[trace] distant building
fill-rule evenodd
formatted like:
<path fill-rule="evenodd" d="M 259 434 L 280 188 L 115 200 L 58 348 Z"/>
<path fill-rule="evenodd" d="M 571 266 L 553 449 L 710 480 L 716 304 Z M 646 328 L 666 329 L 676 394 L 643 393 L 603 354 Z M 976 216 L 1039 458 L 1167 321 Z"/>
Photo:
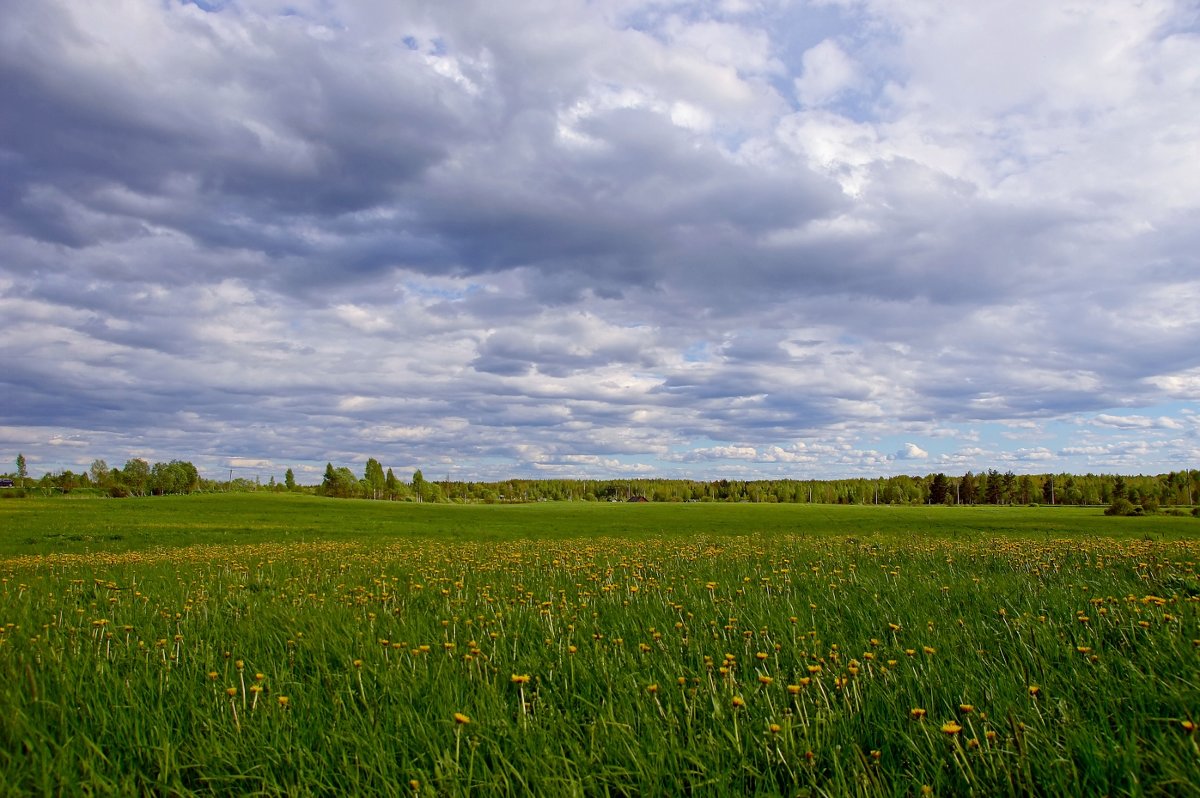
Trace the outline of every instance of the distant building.
<path fill-rule="evenodd" d="M 627 501 L 631 503 L 642 503 L 649 502 L 648 498 L 640 495 L 636 495 L 629 498 Z"/>
<path fill-rule="evenodd" d="M 11 488 L 15 486 L 14 480 L 10 478 L 0 478 L 0 488 Z"/>

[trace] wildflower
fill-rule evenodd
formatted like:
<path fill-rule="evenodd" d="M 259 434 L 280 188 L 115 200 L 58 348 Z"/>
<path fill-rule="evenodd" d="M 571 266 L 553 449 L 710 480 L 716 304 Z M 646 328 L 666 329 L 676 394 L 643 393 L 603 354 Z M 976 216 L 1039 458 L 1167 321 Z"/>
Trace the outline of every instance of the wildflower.
<path fill-rule="evenodd" d="M 762 685 L 767 686 L 771 685 L 773 682 L 773 677 L 765 675 L 759 675 L 758 680 Z"/>
<path fill-rule="evenodd" d="M 646 689 L 648 693 L 653 694 L 657 693 L 659 688 L 658 689 L 658 684 L 649 684 Z"/>
<path fill-rule="evenodd" d="M 226 694 L 232 698 L 236 696 L 238 691 L 238 688 L 231 686 L 226 689 Z"/>
<path fill-rule="evenodd" d="M 218 677 L 218 673 L 215 671 L 209 671 L 207 675 L 210 681 L 215 681 Z"/>
<path fill-rule="evenodd" d="M 961 732 L 963 727 L 955 721 L 951 720 L 941 725 L 941 731 L 946 734 L 952 736 L 956 735 Z"/>
<path fill-rule="evenodd" d="M 916 720 L 920 720 L 924 718 L 927 712 L 924 708 L 914 708 L 910 710 L 910 717 Z"/>
<path fill-rule="evenodd" d="M 289 696 L 281 695 L 276 698 L 279 706 L 283 707 L 287 707 L 289 704 Z"/>
<path fill-rule="evenodd" d="M 511 677 L 511 682 L 515 684 L 521 685 L 529 683 L 531 677 L 527 674 L 522 675 L 520 674 L 513 674 Z"/>
<path fill-rule="evenodd" d="M 788 693 L 792 695 L 796 695 L 800 693 L 801 690 L 801 686 L 797 684 L 788 684 L 787 689 Z"/>
<path fill-rule="evenodd" d="M 363 662 L 361 659 L 355 659 L 352 663 L 353 667 L 357 669 L 361 669 Z"/>
<path fill-rule="evenodd" d="M 772 734 L 776 734 L 780 732 L 782 728 L 779 724 L 775 723 L 771 723 L 768 728 Z"/>
<path fill-rule="evenodd" d="M 419 780 L 415 779 L 411 779 L 409 782 L 410 787 L 414 792 L 419 790 L 421 784 Z"/>
<path fill-rule="evenodd" d="M 470 717 L 460 712 L 456 712 L 453 717 L 456 724 L 463 725 L 469 724 L 471 721 Z"/>
<path fill-rule="evenodd" d="M 1189 733 L 1194 732 L 1197 728 L 1197 724 L 1189 719 L 1181 721 L 1181 725 L 1184 730 Z"/>
<path fill-rule="evenodd" d="M 1030 685 L 1028 688 L 1028 692 L 1030 696 L 1036 698 L 1040 693 L 1040 687 L 1037 685 Z"/>
<path fill-rule="evenodd" d="M 735 695 L 732 699 L 732 705 L 735 709 L 744 707 L 745 703 L 744 699 L 740 696 Z"/>
<path fill-rule="evenodd" d="M 960 704 L 958 708 L 962 712 L 968 714 L 974 711 L 974 705 L 968 704 Z"/>

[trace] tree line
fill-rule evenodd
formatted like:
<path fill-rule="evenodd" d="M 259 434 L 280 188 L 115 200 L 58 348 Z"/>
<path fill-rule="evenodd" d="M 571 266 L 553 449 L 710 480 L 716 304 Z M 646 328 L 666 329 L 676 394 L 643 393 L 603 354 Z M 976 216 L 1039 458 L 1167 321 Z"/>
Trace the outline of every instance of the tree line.
<path fill-rule="evenodd" d="M 0 477 L 13 481 L 14 487 L 66 493 L 82 490 L 118 497 L 192 493 L 200 491 L 257 490 L 310 493 L 330 497 L 413 502 L 514 503 L 549 501 L 748 502 L 765 503 L 1008 505 L 1111 505 L 1118 500 L 1148 513 L 1164 506 L 1192 506 L 1200 504 L 1200 470 L 1182 470 L 1159 475 L 1075 474 L 1017 474 L 994 469 L 952 477 L 943 473 L 884 477 L 813 480 L 783 479 L 748 480 L 634 479 L 512 479 L 500 481 L 427 480 L 418 468 L 406 482 L 374 458 L 367 459 L 361 476 L 348 467 L 327 464 L 320 484 L 300 485 L 289 467 L 281 484 L 272 476 L 266 485 L 241 478 L 224 481 L 204 479 L 191 462 L 176 460 L 151 464 L 142 458 L 129 459 L 121 468 L 110 468 L 105 461 L 97 458 L 86 472 L 58 471 L 31 480 L 22 454 L 17 456 L 15 472 Z"/>
<path fill-rule="evenodd" d="M 19 454 L 16 460 L 16 470 L 8 474 L 0 474 L 0 479 L 11 480 L 16 490 L 40 490 L 45 493 L 70 493 L 81 491 L 106 494 L 115 497 L 180 494 L 193 493 L 212 485 L 212 481 L 202 479 L 195 465 L 186 461 L 175 460 L 151 463 L 141 458 L 131 458 L 120 468 L 110 468 L 104 459 L 95 459 L 88 470 L 77 473 L 69 469 L 45 473 L 38 480 L 29 477 L 24 456 Z"/>

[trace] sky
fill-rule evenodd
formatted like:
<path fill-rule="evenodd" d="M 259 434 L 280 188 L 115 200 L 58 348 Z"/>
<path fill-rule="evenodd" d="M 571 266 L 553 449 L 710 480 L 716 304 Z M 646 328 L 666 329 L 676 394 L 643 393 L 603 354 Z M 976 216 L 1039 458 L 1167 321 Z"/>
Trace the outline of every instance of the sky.
<path fill-rule="evenodd" d="M 370 456 L 404 476 L 477 480 L 568 477 L 823 478 L 973 471 L 1159 473 L 1200 466 L 1200 5 L 1193 0 L 980 2 L 913 0 L 590 0 L 195 0 L 6 0 L 0 35 L 0 471 L 23 453 L 33 474 L 130 459 L 193 461 L 205 476 L 319 480 L 327 461 L 360 472 Z"/>

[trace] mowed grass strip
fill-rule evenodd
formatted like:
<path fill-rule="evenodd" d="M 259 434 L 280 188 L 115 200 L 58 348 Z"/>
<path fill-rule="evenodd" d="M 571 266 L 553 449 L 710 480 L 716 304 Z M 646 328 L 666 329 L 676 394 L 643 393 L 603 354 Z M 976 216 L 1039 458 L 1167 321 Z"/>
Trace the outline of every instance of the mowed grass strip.
<path fill-rule="evenodd" d="M 1128 795 L 1196 795 L 1200 709 L 1200 622 L 1197 541 L 1153 519 L 1105 519 L 1055 510 L 1011 509 L 1004 509 L 655 506 L 403 507 L 291 498 L 192 497 L 126 510 L 123 502 L 45 502 L 27 515 L 79 512 L 79 535 L 108 522 L 126 545 L 101 552 L 18 549 L 0 563 L 0 780 L 8 794 L 395 794 Z M 240 531 L 224 539 L 218 525 L 241 514 Z M 145 520 L 142 527 L 120 525 L 119 512 Z"/>

